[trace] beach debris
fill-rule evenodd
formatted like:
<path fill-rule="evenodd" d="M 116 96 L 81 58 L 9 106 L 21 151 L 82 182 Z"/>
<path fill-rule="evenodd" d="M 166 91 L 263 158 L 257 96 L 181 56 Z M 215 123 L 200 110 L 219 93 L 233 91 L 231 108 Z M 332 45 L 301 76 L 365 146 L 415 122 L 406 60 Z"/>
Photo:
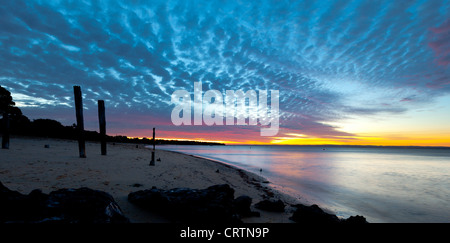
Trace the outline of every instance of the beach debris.
<path fill-rule="evenodd" d="M 272 200 L 265 199 L 255 204 L 255 208 L 260 209 L 265 211 L 276 212 L 284 212 L 285 208 L 285 205 L 283 201 L 279 200 L 276 201 Z"/>
<path fill-rule="evenodd" d="M 19 223 L 46 223 L 50 222 L 55 223 L 127 223 L 129 221 L 123 214 L 119 206 L 109 194 L 105 192 L 84 187 L 77 189 L 60 189 L 47 194 L 38 189 L 33 190 L 27 195 L 9 189 L 0 182 L 0 222 Z"/>
<path fill-rule="evenodd" d="M 135 183 L 129 186 L 134 187 L 141 187 L 144 185 L 139 183 Z"/>
<path fill-rule="evenodd" d="M 162 159 L 158 158 L 157 161 L 160 162 L 161 160 Z"/>
<path fill-rule="evenodd" d="M 247 183 L 251 184 L 252 185 L 259 190 L 261 190 L 266 194 L 262 194 L 261 197 L 265 198 L 264 199 L 273 197 L 274 195 L 274 194 L 268 187 L 262 186 L 261 187 L 260 179 L 256 180 L 255 178 L 250 178 L 247 173 L 240 169 L 238 169 L 238 173 L 243 180 Z"/>
<path fill-rule="evenodd" d="M 355 216 L 351 216 L 347 219 L 340 219 L 335 215 L 324 212 L 321 208 L 316 205 L 307 206 L 305 205 L 299 204 L 294 206 L 297 208 L 290 219 L 298 223 L 368 223 L 364 217 L 359 215 Z"/>
<path fill-rule="evenodd" d="M 50 145 L 49 144 L 45 144 L 44 147 L 45 148 L 50 148 Z"/>
<path fill-rule="evenodd" d="M 265 190 L 266 194 L 264 195 L 268 195 L 266 196 L 270 198 L 274 197 L 275 193 L 274 195 L 274 192 L 268 190 L 266 186 L 265 188 L 262 189 Z"/>
<path fill-rule="evenodd" d="M 240 218 L 244 215 L 240 215 L 240 213 L 249 211 L 243 209 L 244 205 L 248 205 L 244 199 L 239 199 L 236 205 L 234 197 L 234 190 L 227 184 L 213 185 L 205 189 L 176 188 L 168 190 L 164 190 L 155 188 L 133 192 L 128 195 L 128 200 L 132 203 L 146 210 L 160 213 L 175 222 L 204 223 L 234 223 L 241 222 Z M 239 204 L 239 209 L 234 208 Z"/>
<path fill-rule="evenodd" d="M 219 169 L 218 169 L 214 172 L 219 173 L 220 173 Z"/>

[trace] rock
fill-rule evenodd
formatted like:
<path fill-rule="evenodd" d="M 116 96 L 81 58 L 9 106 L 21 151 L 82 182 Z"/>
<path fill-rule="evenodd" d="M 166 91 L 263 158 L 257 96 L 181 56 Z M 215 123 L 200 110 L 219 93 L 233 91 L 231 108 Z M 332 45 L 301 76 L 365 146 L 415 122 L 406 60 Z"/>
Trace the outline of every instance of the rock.
<path fill-rule="evenodd" d="M 250 209 L 252 202 L 252 198 L 249 197 L 244 195 L 234 199 L 233 206 L 234 212 L 242 217 L 251 217 L 255 216 L 258 217 L 260 216 L 259 212 L 254 212 Z"/>
<path fill-rule="evenodd" d="M 34 221 L 38 220 L 42 217 L 41 213 L 44 211 L 42 206 L 43 202 L 38 195 L 39 191 L 34 191 L 27 196 L 20 193 L 16 191 L 11 190 L 6 187 L 0 182 L 0 222 L 21 222 Z"/>
<path fill-rule="evenodd" d="M 290 219 L 298 223 L 338 223 L 340 222 L 339 218 L 335 215 L 326 213 L 320 208 L 317 205 L 307 206 L 300 204 L 296 205 L 297 208 Z"/>
<path fill-rule="evenodd" d="M 266 199 L 261 201 L 256 204 L 255 205 L 256 208 L 266 211 L 275 212 L 284 212 L 285 204 L 280 200 L 275 201 L 269 200 Z"/>
<path fill-rule="evenodd" d="M 61 189 L 50 193 L 47 201 L 52 210 L 53 211 L 62 216 L 62 221 L 72 223 L 124 223 L 129 221 L 122 213 L 120 208 L 114 200 L 111 195 L 105 192 L 84 187 L 77 189 Z"/>
<path fill-rule="evenodd" d="M 128 195 L 128 201 L 149 211 L 157 212 L 176 222 L 203 223 L 233 223 L 240 222 L 240 215 L 235 210 L 235 205 L 238 204 L 238 211 L 245 214 L 244 203 L 247 207 L 248 202 L 248 198 L 241 198 L 236 202 L 234 199 L 234 190 L 228 184 L 216 185 L 203 189 L 177 188 L 169 190 L 164 190 L 155 188 L 133 192 Z"/>
<path fill-rule="evenodd" d="M 343 220 L 343 223 L 354 224 L 363 224 L 368 223 L 365 217 L 358 215 L 354 216 L 351 216 L 345 220 Z"/>
<path fill-rule="evenodd" d="M 50 194 L 45 194 L 38 190 L 34 190 L 27 195 L 8 189 L 0 181 L 0 222 L 21 223 L 37 223 L 50 222 L 73 223 L 124 223 L 129 221 L 123 214 L 117 204 L 111 196 L 105 192 L 100 191 L 87 188 L 73 189 L 63 189 L 51 192 Z"/>
<path fill-rule="evenodd" d="M 365 218 L 365 217 L 357 215 L 358 216 L 351 216 L 346 219 L 340 219 L 335 215 L 326 213 L 320 208 L 317 205 L 307 206 L 300 204 L 296 205 L 297 209 L 294 213 L 290 219 L 298 223 L 336 223 L 355 224 L 359 224 L 368 223 Z"/>

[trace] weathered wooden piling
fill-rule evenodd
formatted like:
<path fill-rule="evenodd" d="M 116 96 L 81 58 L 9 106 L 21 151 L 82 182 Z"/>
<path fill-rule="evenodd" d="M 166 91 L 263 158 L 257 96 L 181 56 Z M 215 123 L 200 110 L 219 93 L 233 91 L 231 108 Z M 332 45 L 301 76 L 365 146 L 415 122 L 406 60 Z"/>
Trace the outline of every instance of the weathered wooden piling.
<path fill-rule="evenodd" d="M 155 164 L 155 128 L 153 128 L 153 146 L 152 155 L 150 163 L 150 166 L 154 166 Z"/>
<path fill-rule="evenodd" d="M 74 90 L 75 104 L 76 115 L 77 125 L 76 129 L 77 131 L 78 140 L 79 154 L 80 158 L 86 158 L 85 144 L 84 129 L 83 110 L 82 99 L 82 95 L 80 86 L 73 86 Z"/>
<path fill-rule="evenodd" d="M 106 124 L 105 111 L 105 107 L 104 100 L 98 100 L 98 109 L 99 127 L 100 131 L 101 149 L 101 155 L 105 155 L 107 154 L 106 141 Z"/>
<path fill-rule="evenodd" d="M 3 116 L 2 127 L 3 125 L 2 143 L 2 149 L 9 149 L 10 130 L 9 114 L 6 112 L 4 112 Z"/>
<path fill-rule="evenodd" d="M 155 151 L 155 128 L 153 128 L 153 151 Z"/>

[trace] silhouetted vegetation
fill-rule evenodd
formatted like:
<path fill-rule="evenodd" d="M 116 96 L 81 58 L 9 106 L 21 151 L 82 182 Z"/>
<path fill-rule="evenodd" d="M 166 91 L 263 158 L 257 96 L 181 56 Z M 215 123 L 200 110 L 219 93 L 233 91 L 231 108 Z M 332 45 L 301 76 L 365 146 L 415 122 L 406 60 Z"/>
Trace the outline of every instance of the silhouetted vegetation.
<path fill-rule="evenodd" d="M 66 126 L 55 120 L 49 119 L 36 119 L 32 121 L 22 114 L 21 110 L 16 106 L 12 99 L 10 92 L 0 86 L 0 114 L 2 117 L 1 124 L 2 124 L 6 111 L 9 115 L 10 123 L 10 134 L 15 135 L 29 136 L 53 138 L 68 139 L 77 140 L 76 125 Z M 130 138 L 121 135 L 113 136 L 106 135 L 106 142 L 128 143 L 149 144 L 153 144 L 153 139 L 145 138 L 140 139 L 136 138 Z M 189 145 L 225 145 L 219 143 L 209 142 L 170 140 L 164 140 L 156 139 L 156 144 L 166 144 Z M 101 137 L 99 132 L 95 131 L 88 131 L 86 130 L 84 134 L 86 141 L 100 141 Z M 3 126 L 0 126 L 0 133 L 3 134 Z"/>

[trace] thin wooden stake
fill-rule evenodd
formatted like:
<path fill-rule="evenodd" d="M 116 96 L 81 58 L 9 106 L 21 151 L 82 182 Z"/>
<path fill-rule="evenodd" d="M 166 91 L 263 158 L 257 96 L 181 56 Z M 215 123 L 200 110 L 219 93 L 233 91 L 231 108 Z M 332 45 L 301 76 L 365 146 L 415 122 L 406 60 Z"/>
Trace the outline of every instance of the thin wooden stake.
<path fill-rule="evenodd" d="M 153 128 L 153 151 L 155 151 L 155 128 Z"/>
<path fill-rule="evenodd" d="M 155 128 L 153 128 L 153 146 L 152 155 L 150 163 L 150 166 L 154 166 L 155 164 Z"/>

